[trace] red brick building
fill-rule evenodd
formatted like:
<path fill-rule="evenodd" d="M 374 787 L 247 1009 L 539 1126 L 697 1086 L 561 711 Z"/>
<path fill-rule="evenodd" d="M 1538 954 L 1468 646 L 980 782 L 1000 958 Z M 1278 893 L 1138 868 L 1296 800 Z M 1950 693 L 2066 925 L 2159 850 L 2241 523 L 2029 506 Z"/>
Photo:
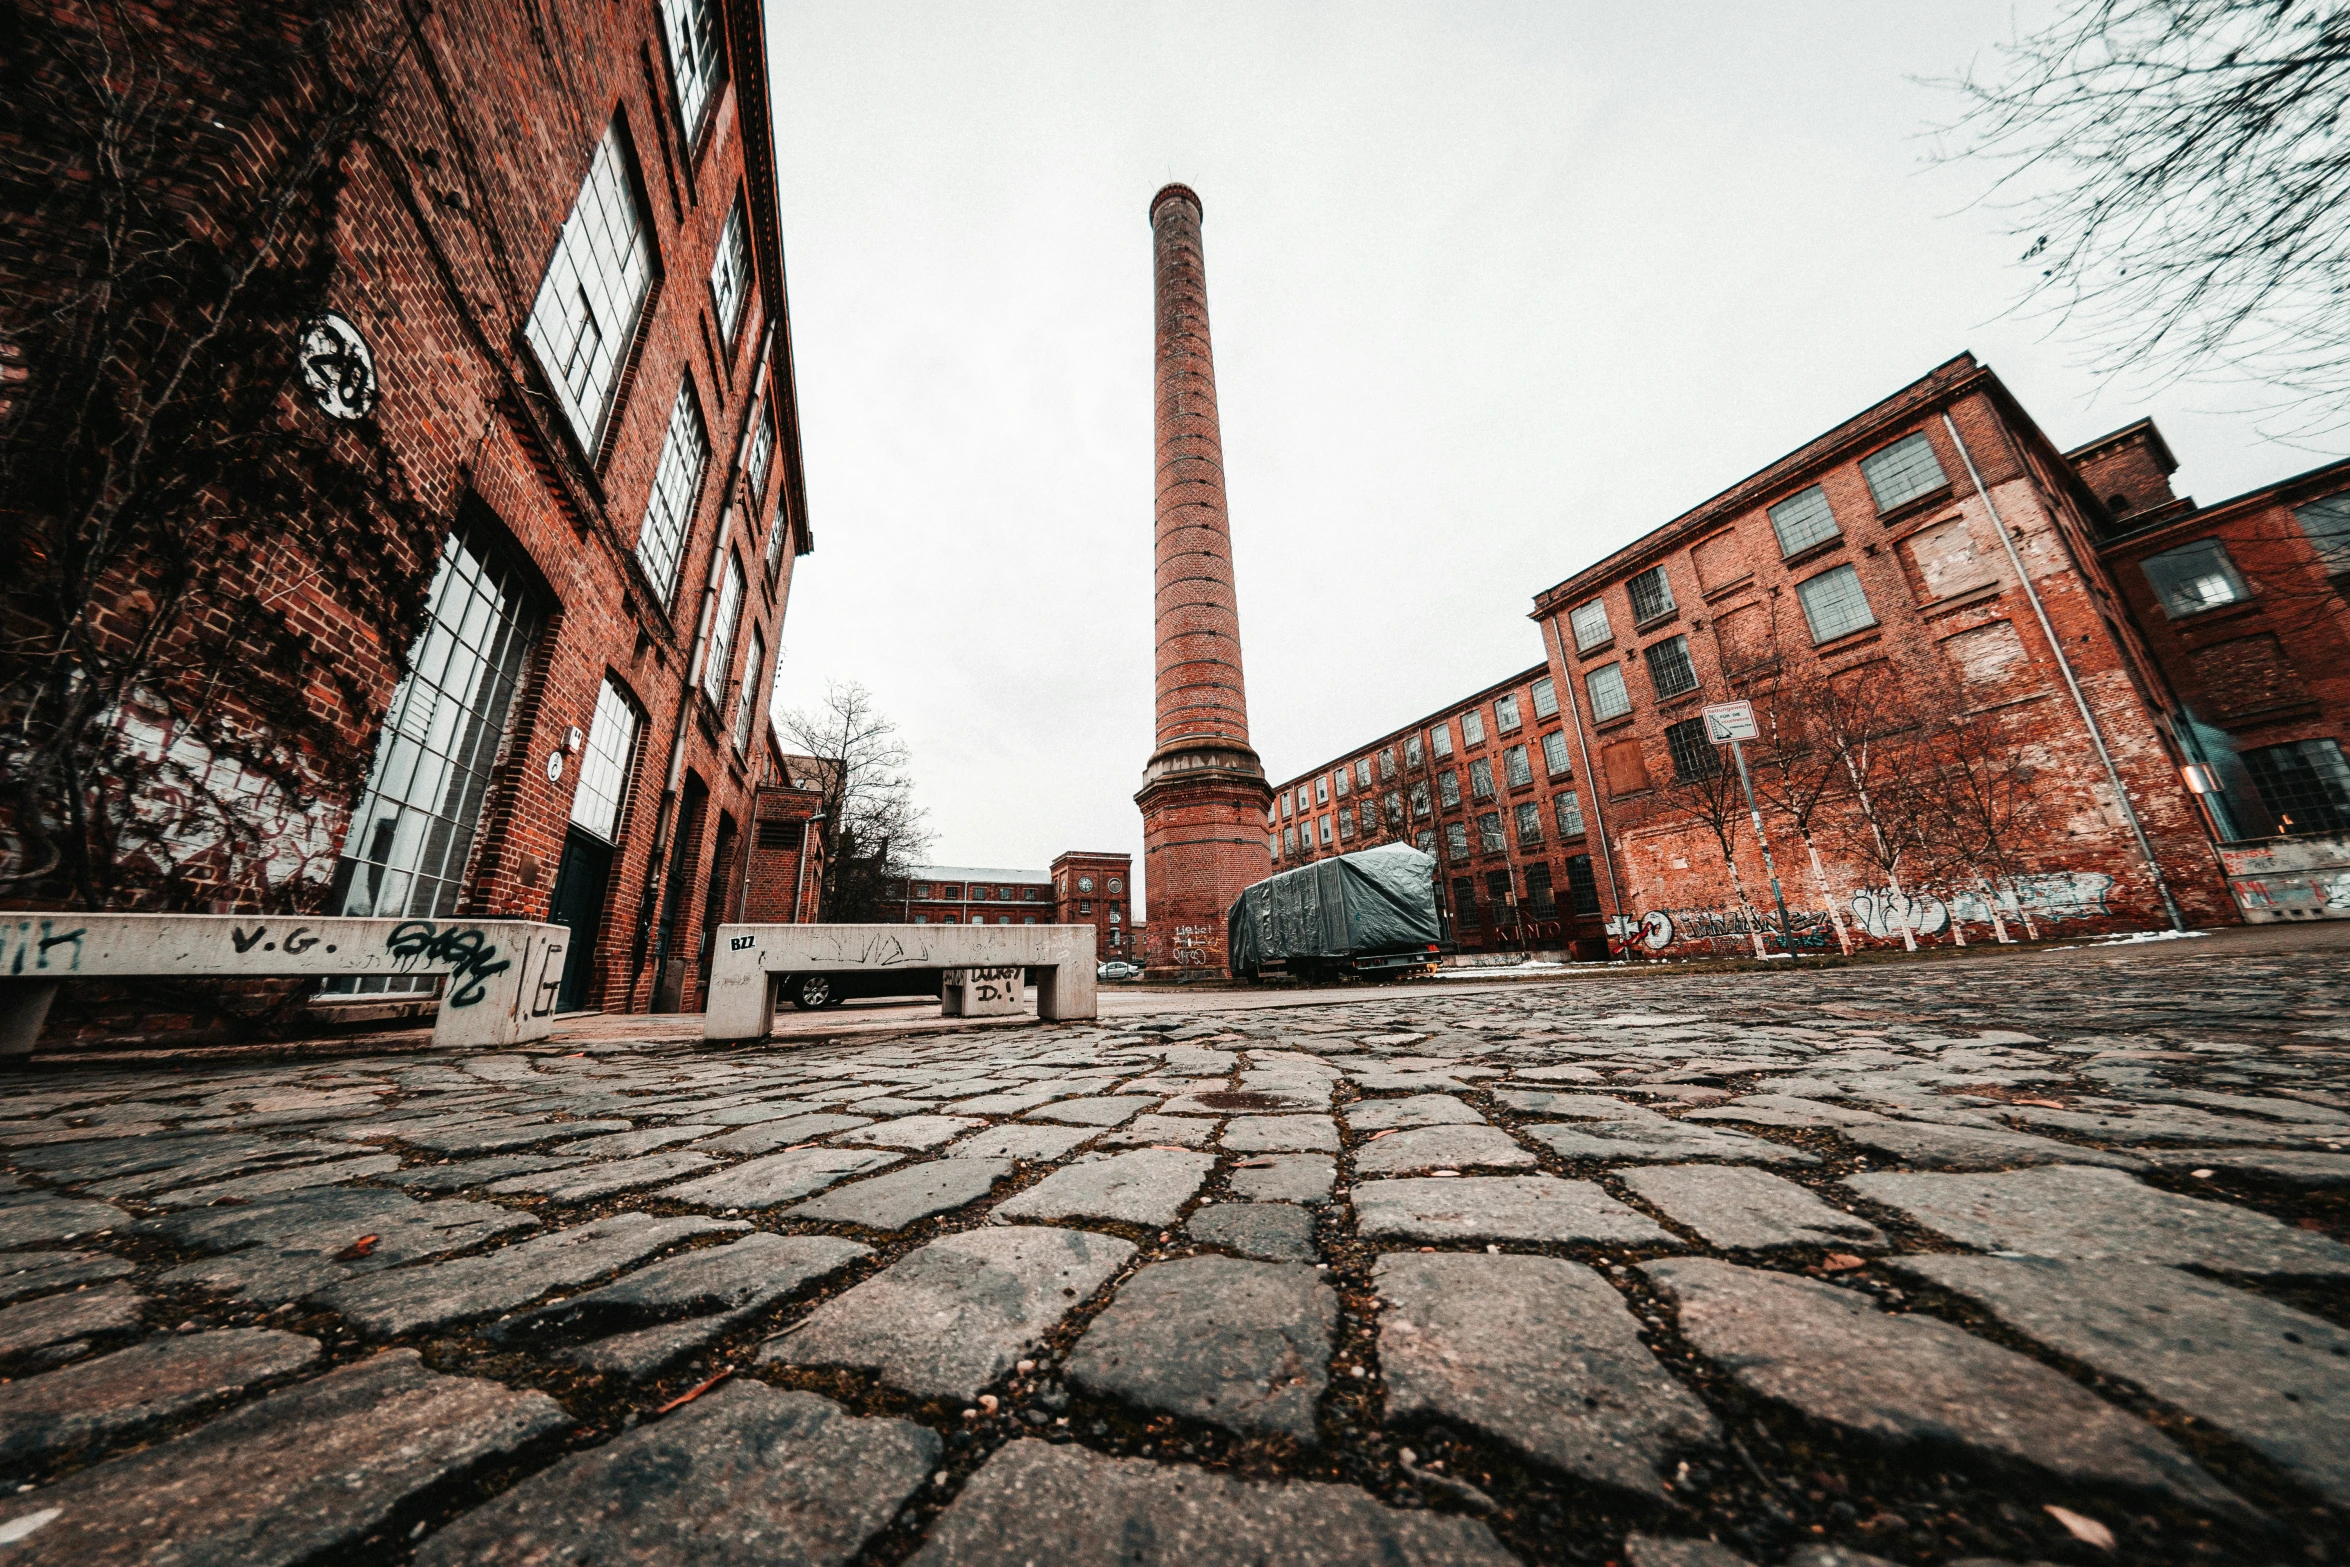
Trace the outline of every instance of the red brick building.
<path fill-rule="evenodd" d="M 1437 889 L 1456 943 L 1465 950 L 1564 949 L 1589 957 L 1605 955 L 1605 934 L 1583 804 L 1585 787 L 1572 760 L 1567 726 L 1548 665 L 1538 665 L 1280 785 L 1266 820 L 1268 843 L 1278 869 L 1392 840 L 1410 843 L 1438 859 Z"/>
<path fill-rule="evenodd" d="M 730 921 L 748 923 L 811 923 L 818 918 L 825 868 L 824 838 L 820 829 L 824 804 L 824 761 L 782 751 L 770 728 L 753 803 L 753 841 L 745 863 L 739 908 L 729 914 Z"/>
<path fill-rule="evenodd" d="M 1055 924 L 1090 924 L 1096 928 L 1096 956 L 1138 961 L 1139 939 L 1131 923 L 1131 856 L 1121 853 L 1067 850 L 1052 861 L 1051 872 L 1055 902 Z"/>
<path fill-rule="evenodd" d="M 2165 678 L 2099 554 L 2109 510 L 2084 473 L 2122 494 L 2103 448 L 2085 449 L 2077 464 L 2055 448 L 1988 369 L 1965 355 L 1535 599 L 1592 828 L 1602 835 L 1597 888 L 1612 929 L 1647 952 L 1742 951 L 1775 919 L 1766 872 L 1722 748 L 1708 742 L 1703 706 L 1751 699 L 1764 719 L 1752 752 L 1797 946 L 1984 937 L 2004 926 L 2067 931 L 2233 922 L 2237 915 L 2202 817 L 2180 779 L 2187 752 Z M 1958 840 L 1961 819 L 1992 847 L 1970 853 Z M 1806 815 L 1807 789 L 1831 802 Z"/>
<path fill-rule="evenodd" d="M 1097 954 L 1104 958 L 1131 954 L 1135 940 L 1129 931 L 1131 858 L 1123 854 L 1068 851 L 1056 857 L 1048 871 L 1004 867 L 925 865 L 890 883 L 894 922 L 930 924 L 1089 924 L 1097 929 Z"/>
<path fill-rule="evenodd" d="M 760 787 L 769 689 L 795 559 L 809 548 L 760 7 L 749 0 L 657 0 L 517 6 L 494 0 L 446 0 L 422 11 L 375 4 L 347 14 L 353 51 L 381 47 L 383 99 L 345 154 L 322 310 L 304 339 L 304 366 L 332 372 L 288 381 L 281 404 L 286 422 L 330 420 L 396 456 L 435 523 L 423 539 L 370 537 L 356 521 L 323 551 L 271 550 L 255 561 L 314 660 L 353 690 L 339 745 L 374 760 L 360 789 L 284 822 L 276 857 L 304 871 L 267 896 L 351 916 L 554 918 L 575 930 L 562 1005 L 620 1011 L 695 1007 L 712 929 L 747 906 L 746 835 L 792 832 L 789 780 Z M 319 562 L 327 554 L 414 574 L 421 611 L 387 637 L 363 622 Z M 261 159 L 269 106 L 216 101 L 205 112 Z M 182 22 L 168 8 L 128 8 L 139 45 L 169 52 Z M 274 17 L 245 7 L 224 49 L 269 39 Z M 159 717 L 144 740 L 160 755 L 197 744 Z M 0 337 L 15 335 L 23 296 L 0 304 Z M 21 282 L 30 246 L 0 256 Z"/>

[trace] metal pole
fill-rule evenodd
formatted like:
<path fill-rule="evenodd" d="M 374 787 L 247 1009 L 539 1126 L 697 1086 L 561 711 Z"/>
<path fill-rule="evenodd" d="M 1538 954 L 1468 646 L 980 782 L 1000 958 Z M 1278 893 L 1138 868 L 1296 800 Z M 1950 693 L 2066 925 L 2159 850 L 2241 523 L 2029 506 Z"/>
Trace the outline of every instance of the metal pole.
<path fill-rule="evenodd" d="M 1761 814 L 1757 808 L 1741 743 L 1734 737 L 1730 743 L 1779 916 L 1782 947 L 1791 958 L 1794 954 L 1790 925 L 1779 880 L 1768 843 Z"/>

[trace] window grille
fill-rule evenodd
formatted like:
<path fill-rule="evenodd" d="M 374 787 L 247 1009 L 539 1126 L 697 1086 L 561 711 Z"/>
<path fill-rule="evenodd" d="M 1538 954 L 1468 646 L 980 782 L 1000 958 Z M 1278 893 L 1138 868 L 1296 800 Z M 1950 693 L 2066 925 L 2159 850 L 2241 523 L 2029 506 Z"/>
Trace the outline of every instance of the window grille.
<path fill-rule="evenodd" d="M 1551 677 L 1545 676 L 1534 681 L 1530 690 L 1534 715 L 1539 720 L 1557 716 L 1558 706 L 1554 682 Z"/>
<path fill-rule="evenodd" d="M 1548 920 L 1557 918 L 1557 908 L 1554 893 L 1551 867 L 1546 863 L 1528 866 L 1525 871 L 1526 889 L 1526 906 L 1529 917 L 1538 920 Z"/>
<path fill-rule="evenodd" d="M 1356 760 L 1355 773 L 1358 786 L 1362 789 L 1367 790 L 1372 787 L 1371 760 L 1367 757 Z"/>
<path fill-rule="evenodd" d="M 1570 610 L 1569 623 L 1578 651 L 1586 651 L 1606 643 L 1612 639 L 1612 630 L 1603 601 L 1595 599 Z"/>
<path fill-rule="evenodd" d="M 1567 774 L 1570 770 L 1568 745 L 1562 732 L 1556 731 L 1543 736 L 1541 741 L 1547 775 L 1554 778 Z"/>
<path fill-rule="evenodd" d="M 1378 755 L 1379 775 L 1382 781 L 1393 779 L 1396 775 L 1396 753 L 1394 747 L 1390 746 L 1381 749 Z"/>
<path fill-rule="evenodd" d="M 2350 571 L 2350 492 L 2344 492 L 2295 509 L 2294 514 L 2329 575 Z"/>
<path fill-rule="evenodd" d="M 764 494 L 775 441 L 775 428 L 771 410 L 763 404 L 759 411 L 745 463 L 747 491 L 752 508 L 757 511 Z"/>
<path fill-rule="evenodd" d="M 1797 585 L 1797 593 L 1815 642 L 1822 643 L 1877 624 L 1856 572 L 1850 565 L 1842 565 Z"/>
<path fill-rule="evenodd" d="M 2247 750 L 2240 755 L 2263 802 L 2267 804 L 2276 818 L 2278 832 L 2286 834 L 2350 832 L 2350 768 L 2337 741 L 2324 737 Z"/>
<path fill-rule="evenodd" d="M 1339 812 L 1339 833 L 1341 841 L 1351 841 L 1355 834 L 1355 819 L 1354 808 L 1350 805 L 1342 807 Z"/>
<path fill-rule="evenodd" d="M 749 639 L 733 728 L 733 740 L 738 753 L 747 752 L 754 727 L 758 696 L 764 682 L 765 651 L 763 637 L 758 629 L 754 628 Z"/>
<path fill-rule="evenodd" d="M 1576 916 L 1594 916 L 1602 912 L 1592 860 L 1587 854 L 1570 857 L 1566 864 L 1569 894 L 1569 908 Z"/>
<path fill-rule="evenodd" d="M 1594 721 L 1605 722 L 1630 713 L 1632 704 L 1620 665 L 1611 663 L 1590 671 L 1585 678 Z"/>
<path fill-rule="evenodd" d="M 1913 499 L 1945 487 L 1948 482 L 1927 436 L 1921 432 L 1910 436 L 1861 460 L 1860 466 L 1880 513 L 1889 511 Z"/>
<path fill-rule="evenodd" d="M 1431 737 L 1432 753 L 1438 759 L 1448 758 L 1454 753 L 1449 721 L 1435 727 L 1430 733 Z"/>
<path fill-rule="evenodd" d="M 601 684 L 582 759 L 578 786 L 574 793 L 569 821 L 607 842 L 617 841 L 639 722 L 635 706 L 606 678 Z"/>
<path fill-rule="evenodd" d="M 1418 768 L 1423 765 L 1424 757 L 1423 743 L 1419 734 L 1415 733 L 1407 738 L 1404 745 L 1404 763 L 1407 768 Z"/>
<path fill-rule="evenodd" d="M 587 176 L 561 230 L 524 331 L 580 446 L 591 455 L 597 450 L 611 399 L 655 273 L 651 238 L 630 177 L 625 139 L 616 120 L 608 127 L 591 160 Z"/>
<path fill-rule="evenodd" d="M 1410 804 L 1412 816 L 1416 818 L 1426 818 L 1433 812 L 1428 787 L 1425 781 L 1416 781 L 1410 787 Z"/>
<path fill-rule="evenodd" d="M 1509 785 L 1513 788 L 1531 783 L 1534 779 L 1527 748 L 1521 745 L 1508 748 L 1504 755 L 1505 773 Z"/>
<path fill-rule="evenodd" d="M 1653 690 L 1658 699 L 1662 700 L 1694 690 L 1699 682 L 1689 655 L 1686 637 L 1677 635 L 1647 648 L 1644 655 Z"/>
<path fill-rule="evenodd" d="M 1507 849 L 1500 812 L 1481 813 L 1477 818 L 1480 852 L 1501 852 Z"/>
<path fill-rule="evenodd" d="M 1538 846 L 1543 838 L 1542 816 L 1538 804 L 1526 801 L 1515 808 L 1516 827 L 1520 846 L 1526 848 Z"/>
<path fill-rule="evenodd" d="M 1471 709 L 1462 714 L 1461 720 L 1464 744 L 1471 747 L 1482 745 L 1486 737 L 1481 712 L 1476 709 Z"/>
<path fill-rule="evenodd" d="M 1505 695 L 1495 700 L 1494 707 L 1497 733 L 1510 734 L 1520 727 L 1520 718 L 1518 705 L 1515 695 Z"/>
<path fill-rule="evenodd" d="M 661 9 L 679 116 L 690 147 L 698 143 L 707 110 L 725 74 L 725 57 L 713 0 L 662 0 Z"/>
<path fill-rule="evenodd" d="M 1794 555 L 1813 546 L 1839 536 L 1839 529 L 1822 487 L 1814 486 L 1769 508 L 1768 514 L 1784 557 Z"/>
<path fill-rule="evenodd" d="M 1492 798 L 1495 792 L 1490 759 L 1478 758 L 1470 762 L 1471 796 L 1479 800 Z"/>
<path fill-rule="evenodd" d="M 1586 830 L 1579 804 L 1579 797 L 1577 791 L 1565 791 L 1554 797 L 1554 811 L 1558 833 L 1563 839 L 1583 836 Z"/>
<path fill-rule="evenodd" d="M 1643 572 L 1632 578 L 1627 584 L 1635 625 L 1645 624 L 1671 613 L 1676 607 L 1664 567 L 1660 565 Z"/>
<path fill-rule="evenodd" d="M 1467 826 L 1459 822 L 1452 822 L 1445 825 L 1445 832 L 1448 858 L 1457 862 L 1468 858 Z"/>
<path fill-rule="evenodd" d="M 723 227 L 710 274 L 710 283 L 722 341 L 731 348 L 742 320 L 750 282 L 747 231 L 743 205 L 738 197 Z"/>
<path fill-rule="evenodd" d="M 729 552 L 715 613 L 710 627 L 701 680 L 703 692 L 714 705 L 722 699 L 731 670 L 731 659 L 742 606 L 744 579 L 739 559 Z"/>
<path fill-rule="evenodd" d="M 1698 717 L 1676 723 L 1666 728 L 1665 737 L 1677 778 L 1686 781 L 1703 780 L 1717 775 L 1723 769 L 1719 752 L 1707 736 L 1705 719 Z"/>
<path fill-rule="evenodd" d="M 1457 808 L 1462 803 L 1457 771 L 1448 768 L 1437 775 L 1439 796 L 1445 809 Z"/>

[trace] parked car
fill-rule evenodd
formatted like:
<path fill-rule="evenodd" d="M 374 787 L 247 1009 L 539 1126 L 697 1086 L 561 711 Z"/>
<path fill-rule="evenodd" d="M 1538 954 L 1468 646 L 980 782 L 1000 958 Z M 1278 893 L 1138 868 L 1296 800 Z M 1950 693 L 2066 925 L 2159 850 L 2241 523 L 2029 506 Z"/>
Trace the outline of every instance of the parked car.
<path fill-rule="evenodd" d="M 1101 962 L 1097 967 L 1097 980 L 1108 981 L 1120 981 L 1136 979 L 1142 976 L 1143 970 L 1141 966 L 1130 961 L 1113 959 Z"/>

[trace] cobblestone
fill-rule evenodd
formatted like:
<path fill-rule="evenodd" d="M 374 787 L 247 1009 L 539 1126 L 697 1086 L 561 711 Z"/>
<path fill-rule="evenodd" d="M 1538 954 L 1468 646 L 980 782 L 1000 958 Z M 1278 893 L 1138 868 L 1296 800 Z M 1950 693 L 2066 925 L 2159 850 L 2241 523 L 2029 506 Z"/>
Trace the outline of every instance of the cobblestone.
<path fill-rule="evenodd" d="M 1203 1256 L 1149 1266 L 1133 1275 L 1089 1326 L 1066 1365 L 1072 1384 L 1155 1411 L 1174 1413 L 1243 1431 L 1277 1432 L 1311 1443 L 1337 1316 L 1336 1296 L 1309 1266 Z"/>
<path fill-rule="evenodd" d="M 1882 1232 L 1867 1221 L 1834 1208 L 1803 1187 L 1767 1172 L 1734 1166 L 1688 1165 L 1644 1167 L 1623 1172 L 1622 1184 L 1676 1222 L 1696 1231 L 1709 1245 L 1732 1250 L 1754 1250 L 1796 1246 L 1838 1247 L 1850 1251 L 1881 1251 L 1887 1244 Z"/>

